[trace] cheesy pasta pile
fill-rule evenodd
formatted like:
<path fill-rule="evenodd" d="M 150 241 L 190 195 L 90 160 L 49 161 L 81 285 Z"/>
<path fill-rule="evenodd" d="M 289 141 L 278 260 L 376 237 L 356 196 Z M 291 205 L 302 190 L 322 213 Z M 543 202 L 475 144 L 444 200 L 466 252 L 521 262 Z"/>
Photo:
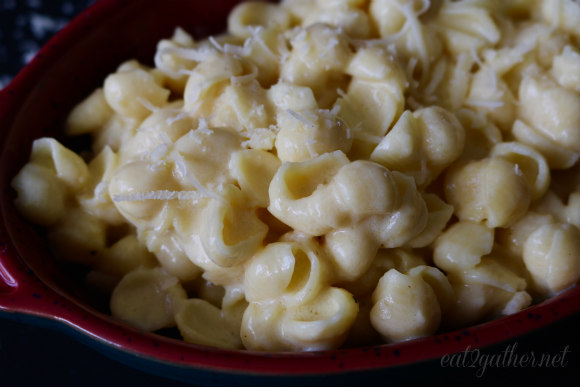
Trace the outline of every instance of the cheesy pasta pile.
<path fill-rule="evenodd" d="M 76 154 L 52 137 L 35 140 L 29 161 L 13 180 L 19 210 L 32 221 L 46 227 L 48 240 L 59 258 L 91 267 L 86 283 L 109 294 L 112 316 L 148 332 L 176 326 L 185 341 L 204 345 L 265 351 L 307 351 L 406 340 L 511 314 L 576 284 L 580 276 L 580 201 L 579 172 L 580 140 L 580 4 L 573 0 L 459 1 L 395 0 L 285 0 L 280 3 L 243 2 L 230 13 L 227 33 L 197 41 L 180 28 L 158 44 L 152 67 L 133 60 L 125 62 L 69 114 L 66 126 L 67 136 L 92 135 L 91 151 Z"/>

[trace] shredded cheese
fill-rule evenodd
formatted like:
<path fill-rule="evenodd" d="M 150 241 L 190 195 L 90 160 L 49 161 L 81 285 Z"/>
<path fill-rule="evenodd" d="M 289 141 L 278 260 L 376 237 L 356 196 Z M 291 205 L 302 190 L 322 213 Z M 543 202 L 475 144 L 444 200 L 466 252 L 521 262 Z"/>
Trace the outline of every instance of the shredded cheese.
<path fill-rule="evenodd" d="M 258 69 L 256 65 L 252 63 L 250 64 L 252 69 L 253 70 L 249 73 L 244 75 L 235 76 L 231 76 L 229 81 L 233 84 L 237 85 L 241 85 L 245 83 L 256 79 L 258 75 Z"/>
<path fill-rule="evenodd" d="M 319 156 L 319 153 L 314 150 L 313 147 L 317 142 L 315 139 L 308 139 L 305 144 L 311 158 L 315 158 Z"/>
<path fill-rule="evenodd" d="M 465 104 L 468 106 L 477 107 L 481 107 L 485 108 L 494 109 L 504 106 L 504 102 L 502 101 L 485 100 L 481 99 L 466 99 Z"/>
<path fill-rule="evenodd" d="M 158 111 L 159 109 L 160 108 L 156 106 L 146 99 L 142 97 L 137 97 L 137 101 L 147 109 L 152 112 Z"/>
<path fill-rule="evenodd" d="M 154 190 L 156 191 L 140 192 L 128 194 L 121 194 L 113 195 L 113 202 L 141 201 L 156 200 L 161 200 L 165 201 L 170 200 L 192 200 L 196 201 L 204 197 L 197 191 L 181 191 L 159 190 Z"/>
<path fill-rule="evenodd" d="M 212 198 L 221 202 L 227 202 L 224 198 L 203 186 L 196 176 L 192 170 L 188 168 L 183 155 L 177 153 L 177 159 L 175 162 L 175 167 L 179 172 L 188 182 L 194 186 L 201 195 L 205 197 Z"/>
<path fill-rule="evenodd" d="M 263 48 L 265 54 L 271 58 L 271 59 L 278 60 L 278 56 L 266 43 L 260 33 L 265 29 L 261 26 L 247 26 L 251 34 L 251 38 L 247 38 L 252 40 L 252 42 L 256 42 L 259 46 Z"/>
<path fill-rule="evenodd" d="M 309 120 L 300 114 L 290 109 L 286 109 L 286 112 L 291 116 L 302 123 L 310 127 L 315 128 L 316 128 L 316 124 L 313 122 Z"/>

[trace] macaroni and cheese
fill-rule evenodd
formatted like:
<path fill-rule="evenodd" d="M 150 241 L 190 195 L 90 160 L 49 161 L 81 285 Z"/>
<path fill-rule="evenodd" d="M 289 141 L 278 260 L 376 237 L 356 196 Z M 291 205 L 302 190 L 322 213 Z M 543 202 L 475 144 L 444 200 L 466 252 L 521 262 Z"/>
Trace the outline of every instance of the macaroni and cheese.
<path fill-rule="evenodd" d="M 88 267 L 87 284 L 109 295 L 111 316 L 148 332 L 176 327 L 185 341 L 209 346 L 266 351 L 307 351 L 406 340 L 511 314 L 576 284 L 580 277 L 580 3 L 572 0 L 495 1 L 491 0 L 284 0 L 279 3 L 241 2 L 229 15 L 227 33 L 198 40 L 179 27 L 170 38 L 159 41 L 151 66 L 132 59 L 120 65 L 94 92 L 72 110 L 66 122 L 66 136 L 91 135 L 92 147 L 76 153 L 54 138 L 36 139 L 29 161 L 11 182 L 17 193 L 16 206 L 31 221 L 46 227 L 48 241 L 60 258 Z"/>

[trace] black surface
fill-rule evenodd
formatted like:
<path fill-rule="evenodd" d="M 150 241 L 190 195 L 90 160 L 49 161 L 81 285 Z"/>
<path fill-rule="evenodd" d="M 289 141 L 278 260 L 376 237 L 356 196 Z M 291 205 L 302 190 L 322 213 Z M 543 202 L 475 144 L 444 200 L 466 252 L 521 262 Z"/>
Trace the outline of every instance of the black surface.
<path fill-rule="evenodd" d="M 561 322 L 528 335 L 479 352 L 470 352 L 459 366 L 443 367 L 440 359 L 422 364 L 397 369 L 364 377 L 356 376 L 345 377 L 345 381 L 359 386 L 372 385 L 539 385 L 577 385 L 580 380 L 580 318 L 577 314 Z M 0 386 L 177 386 L 185 384 L 137 370 L 111 359 L 62 332 L 6 318 L 0 314 Z M 35 0 L 0 0 L 0 88 L 14 76 L 37 49 L 67 21 L 93 1 Z M 554 357 L 565 352 L 562 360 L 550 366 L 517 366 L 513 360 L 505 362 L 505 352 L 510 351 L 517 356 Z M 481 364 L 486 357 L 490 360 L 504 356 L 504 361 L 496 366 L 490 365 L 482 371 Z"/>
<path fill-rule="evenodd" d="M 0 0 L 0 88 L 6 85 L 17 73 L 34 55 L 43 44 L 72 18 L 81 11 L 94 2 L 94 0 Z"/>
<path fill-rule="evenodd" d="M 363 375 L 348 375 L 336 381 L 336 385 L 370 386 L 424 385 L 479 386 L 576 386 L 580 380 L 580 347 L 579 339 L 580 315 L 576 314 L 553 325 L 483 350 L 462 352 L 453 359 L 448 358 L 446 363 L 439 359 L 416 365 L 392 369 L 388 371 Z M 193 378 L 190 383 L 183 383 L 149 374 L 132 368 L 111 359 L 62 332 L 0 318 L 0 386 L 173 386 L 196 385 Z M 522 363 L 527 355 L 527 359 L 536 358 L 535 366 L 528 360 Z M 551 361 L 539 364 L 542 357 Z M 318 384 L 332 385 L 323 379 Z M 239 380 L 231 379 L 231 385 L 237 384 Z M 299 383 L 303 387 L 309 383 Z"/>

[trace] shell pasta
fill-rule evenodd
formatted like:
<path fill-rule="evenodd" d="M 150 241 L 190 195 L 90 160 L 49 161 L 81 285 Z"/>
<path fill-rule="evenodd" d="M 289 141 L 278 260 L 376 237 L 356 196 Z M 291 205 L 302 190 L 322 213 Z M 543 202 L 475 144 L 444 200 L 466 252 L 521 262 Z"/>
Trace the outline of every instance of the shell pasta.
<path fill-rule="evenodd" d="M 242 2 L 231 11 L 225 33 L 197 40 L 180 27 L 159 43 L 150 65 L 132 60 L 123 63 L 68 114 L 64 135 L 91 137 L 89 149 L 70 149 L 54 137 L 34 140 L 29 161 L 12 180 L 16 206 L 27 219 L 45 228 L 48 241 L 58 258 L 86 268 L 86 285 L 109 297 L 112 317 L 148 332 L 174 330 L 187 342 L 217 347 L 263 351 L 311 351 L 407 340 L 515 313 L 579 283 L 580 275 L 580 2 L 572 0 L 537 0 L 510 2 L 478 0 L 283 0 L 279 2 Z"/>

